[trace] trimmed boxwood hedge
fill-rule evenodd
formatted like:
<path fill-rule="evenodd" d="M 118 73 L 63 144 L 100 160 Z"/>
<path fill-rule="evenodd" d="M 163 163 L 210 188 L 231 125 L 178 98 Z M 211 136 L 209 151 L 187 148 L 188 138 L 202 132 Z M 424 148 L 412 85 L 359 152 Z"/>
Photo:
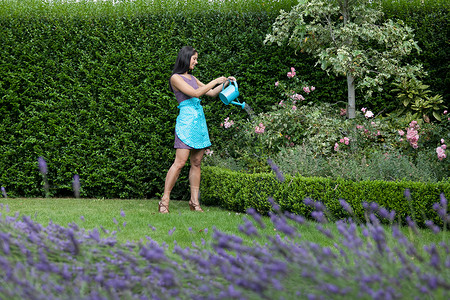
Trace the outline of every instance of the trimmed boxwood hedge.
<path fill-rule="evenodd" d="M 261 214 L 266 214 L 273 209 L 268 199 L 272 197 L 283 211 L 287 211 L 297 214 L 309 216 L 313 209 L 303 203 L 304 199 L 309 198 L 315 201 L 321 201 L 326 207 L 332 219 L 339 219 L 351 217 L 340 205 L 339 200 L 344 199 L 350 204 L 353 209 L 355 216 L 361 220 L 365 221 L 363 202 L 369 203 L 374 202 L 390 211 L 395 209 L 397 221 L 404 223 L 407 215 L 413 218 L 419 225 L 423 226 L 426 220 L 431 220 L 436 224 L 443 225 L 442 221 L 433 209 L 433 204 L 439 202 L 441 193 L 445 195 L 450 195 L 450 182 L 428 183 L 423 183 L 407 181 L 390 182 L 382 181 L 365 181 L 357 182 L 341 179 L 334 179 L 315 177 L 313 178 L 287 175 L 281 183 L 273 173 L 250 174 L 237 172 L 216 167 L 205 167 L 202 174 L 201 197 L 202 204 L 219 206 L 239 212 L 244 212 L 249 208 L 253 208 Z M 408 188 L 410 192 L 410 198 L 405 198 L 405 192 Z"/>

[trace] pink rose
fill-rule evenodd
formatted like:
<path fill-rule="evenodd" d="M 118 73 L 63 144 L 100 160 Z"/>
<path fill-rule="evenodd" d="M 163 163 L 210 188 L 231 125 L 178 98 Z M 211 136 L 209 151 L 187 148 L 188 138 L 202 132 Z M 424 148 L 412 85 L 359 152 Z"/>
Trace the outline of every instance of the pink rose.
<path fill-rule="evenodd" d="M 334 147 L 334 151 L 336 151 L 336 153 L 339 149 L 339 144 L 337 143 L 335 143 Z"/>
<path fill-rule="evenodd" d="M 292 78 L 296 75 L 295 68 L 291 67 L 291 72 L 288 72 L 287 75 L 288 78 Z"/>
<path fill-rule="evenodd" d="M 311 92 L 315 90 L 315 87 L 313 86 L 310 87 Z"/>
<path fill-rule="evenodd" d="M 370 118 L 374 116 L 374 114 L 370 111 L 366 111 L 365 116 L 366 118 Z"/>
<path fill-rule="evenodd" d="M 399 135 L 402 136 L 405 134 L 403 130 L 398 130 Z"/>
<path fill-rule="evenodd" d="M 294 104 L 294 106 L 292 106 L 292 110 L 295 110 L 293 111 L 297 110 L 297 108 Z"/>
<path fill-rule="evenodd" d="M 445 149 L 444 149 L 441 147 L 437 147 L 436 150 L 437 155 L 439 160 L 442 161 L 445 157 L 446 159 Z"/>
<path fill-rule="evenodd" d="M 279 86 L 279 82 L 277 82 L 279 81 L 275 82 L 275 87 L 278 87 Z"/>
<path fill-rule="evenodd" d="M 311 91 L 309 87 L 303 87 L 303 91 L 308 94 L 311 92 Z"/>

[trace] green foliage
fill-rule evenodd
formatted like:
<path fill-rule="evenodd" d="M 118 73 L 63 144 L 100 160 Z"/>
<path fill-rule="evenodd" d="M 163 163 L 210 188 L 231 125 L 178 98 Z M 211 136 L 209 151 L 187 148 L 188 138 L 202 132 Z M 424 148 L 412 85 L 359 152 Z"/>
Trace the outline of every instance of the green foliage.
<path fill-rule="evenodd" d="M 431 220 L 437 224 L 443 225 L 437 214 L 432 208 L 434 203 L 439 201 L 441 192 L 448 196 L 450 192 L 450 182 L 424 183 L 405 181 L 390 182 L 374 180 L 357 182 L 340 178 L 334 179 L 319 177 L 305 177 L 298 175 L 294 176 L 286 175 L 284 182 L 279 182 L 275 176 L 267 173 L 251 174 L 230 171 L 215 167 L 206 167 L 203 173 L 203 183 L 201 189 L 203 203 L 210 205 L 218 205 L 225 208 L 242 212 L 251 207 L 262 214 L 266 214 L 272 209 L 267 197 L 273 197 L 280 206 L 282 211 L 286 210 L 301 215 L 309 216 L 312 209 L 302 201 L 306 198 L 310 198 L 315 201 L 320 201 L 327 207 L 330 219 L 339 219 L 349 217 L 339 203 L 339 199 L 343 199 L 350 203 L 357 219 L 365 220 L 363 203 L 375 202 L 389 211 L 395 209 L 397 221 L 405 222 L 406 215 L 412 217 L 419 225 L 423 226 L 426 220 Z M 405 197 L 404 193 L 407 188 L 410 192 L 411 198 Z"/>
<path fill-rule="evenodd" d="M 441 114 L 444 109 L 442 96 L 438 95 L 430 96 L 429 86 L 422 83 L 421 81 L 414 78 L 408 79 L 404 78 L 392 84 L 397 87 L 391 91 L 398 92 L 397 97 L 403 105 L 405 109 L 402 109 L 397 113 L 401 115 L 406 111 L 410 119 L 418 119 L 429 123 L 431 118 L 441 122 Z"/>
<path fill-rule="evenodd" d="M 271 44 L 276 43 L 280 46 L 286 43 L 298 51 L 305 51 L 315 57 L 323 70 L 330 70 L 339 75 L 347 76 L 349 93 L 348 100 L 348 117 L 353 119 L 355 115 L 354 92 L 355 85 L 363 90 L 370 97 L 373 89 L 382 90 L 382 84 L 392 76 L 413 76 L 421 73 L 421 66 L 402 65 L 402 57 L 419 50 L 411 28 L 404 25 L 402 21 L 382 20 L 382 11 L 373 5 L 372 1 L 366 0 L 348 2 L 315 0 L 313 1 L 301 1 L 288 12 L 282 12 L 273 25 L 272 33 L 266 36 L 265 43 Z"/>
<path fill-rule="evenodd" d="M 443 95 L 445 106 L 449 107 L 450 103 L 450 47 L 448 47 L 449 26 L 450 14 L 450 5 L 449 1 L 443 0 L 398 0 L 394 1 L 390 0 L 383 0 L 381 3 L 385 18 L 403 20 L 405 24 L 414 29 L 415 39 L 422 51 L 416 55 L 407 57 L 406 61 L 412 64 L 421 63 L 428 74 L 428 76 L 422 79 L 425 84 L 430 86 L 430 90 L 435 94 Z"/>

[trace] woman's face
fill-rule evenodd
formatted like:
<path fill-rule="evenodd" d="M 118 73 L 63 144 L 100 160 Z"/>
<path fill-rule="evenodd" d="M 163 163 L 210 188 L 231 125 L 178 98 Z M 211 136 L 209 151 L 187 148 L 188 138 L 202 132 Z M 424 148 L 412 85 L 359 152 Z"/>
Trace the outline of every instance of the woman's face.
<path fill-rule="evenodd" d="M 195 54 L 191 56 L 190 63 L 190 70 L 193 70 L 195 66 L 196 64 L 197 66 L 198 53 L 193 53 Z"/>

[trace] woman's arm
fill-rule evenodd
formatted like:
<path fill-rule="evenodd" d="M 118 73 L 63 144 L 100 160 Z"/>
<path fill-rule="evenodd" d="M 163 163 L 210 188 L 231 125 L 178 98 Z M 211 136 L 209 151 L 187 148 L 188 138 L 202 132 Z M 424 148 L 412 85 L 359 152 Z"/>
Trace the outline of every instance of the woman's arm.
<path fill-rule="evenodd" d="M 213 97 L 217 97 L 217 95 L 221 92 L 223 88 L 223 84 L 220 85 L 210 90 L 205 94 L 208 96 Z M 232 76 L 229 76 L 226 81 L 225 84 L 225 88 L 229 83 L 228 79 L 229 80 L 233 81 L 237 80 Z M 200 85 L 203 85 L 198 79 L 197 82 L 200 88 Z"/>
<path fill-rule="evenodd" d="M 217 84 L 221 89 L 221 84 L 226 81 L 227 81 L 227 77 L 220 77 L 215 79 L 211 81 L 206 85 L 202 83 L 196 79 L 199 87 L 196 89 L 193 88 L 181 78 L 181 75 L 174 74 L 171 78 L 171 84 L 173 89 L 180 91 L 185 94 L 192 97 L 200 97 L 206 94 L 212 90 Z M 218 94 L 220 92 L 220 91 L 216 93 Z"/>

